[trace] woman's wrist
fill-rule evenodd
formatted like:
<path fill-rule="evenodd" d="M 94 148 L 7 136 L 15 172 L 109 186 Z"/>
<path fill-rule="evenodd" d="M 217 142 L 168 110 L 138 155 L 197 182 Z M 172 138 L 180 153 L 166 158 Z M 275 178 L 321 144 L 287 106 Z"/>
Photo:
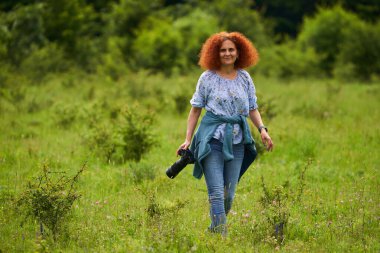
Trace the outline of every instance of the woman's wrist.
<path fill-rule="evenodd" d="M 258 128 L 259 133 L 261 133 L 263 129 L 267 132 L 268 132 L 268 130 L 266 126 L 264 125 L 260 125 Z"/>

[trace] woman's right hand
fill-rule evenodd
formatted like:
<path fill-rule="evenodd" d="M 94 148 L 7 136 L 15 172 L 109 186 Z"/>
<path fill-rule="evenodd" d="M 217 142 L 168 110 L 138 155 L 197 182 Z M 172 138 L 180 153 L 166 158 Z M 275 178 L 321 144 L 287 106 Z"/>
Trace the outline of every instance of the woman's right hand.
<path fill-rule="evenodd" d="M 178 148 L 176 153 L 177 153 L 178 156 L 179 154 L 179 150 L 183 149 L 187 150 L 185 149 L 188 149 L 191 143 L 190 141 L 186 140 L 185 141 L 185 142 L 178 147 L 180 148 Z"/>
<path fill-rule="evenodd" d="M 179 155 L 179 150 L 182 149 L 188 149 L 190 145 L 194 130 L 202 110 L 202 108 L 192 107 L 189 113 L 185 141 L 184 143 L 180 145 L 180 146 L 177 150 L 177 155 Z"/>

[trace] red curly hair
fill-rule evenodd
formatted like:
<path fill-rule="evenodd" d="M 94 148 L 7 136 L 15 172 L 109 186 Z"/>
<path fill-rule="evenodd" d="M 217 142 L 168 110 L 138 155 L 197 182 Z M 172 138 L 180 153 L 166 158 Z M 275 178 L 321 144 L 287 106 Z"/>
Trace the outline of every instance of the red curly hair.
<path fill-rule="evenodd" d="M 234 65 L 235 69 L 241 69 L 249 67 L 254 65 L 258 62 L 259 56 L 257 51 L 251 41 L 242 34 L 237 32 L 233 32 L 229 33 L 225 32 L 221 32 L 211 35 L 206 41 L 203 45 L 200 54 L 200 58 L 198 63 L 202 68 L 211 70 L 215 70 L 220 69 L 221 65 L 219 53 L 221 46 L 224 41 L 228 40 L 232 41 L 235 45 L 239 54 L 239 56 Z"/>

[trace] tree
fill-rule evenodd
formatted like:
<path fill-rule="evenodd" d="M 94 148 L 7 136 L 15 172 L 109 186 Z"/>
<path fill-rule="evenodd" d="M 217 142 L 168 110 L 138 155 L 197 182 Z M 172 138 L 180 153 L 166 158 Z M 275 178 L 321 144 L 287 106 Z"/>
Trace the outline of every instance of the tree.
<path fill-rule="evenodd" d="M 18 66 L 22 61 L 26 57 L 34 50 L 43 46 L 47 42 L 47 38 L 45 36 L 45 31 L 44 22 L 42 18 L 42 14 L 44 11 L 44 4 L 32 4 L 25 6 L 20 6 L 8 13 L 3 13 L 0 22 L 0 41 L 2 49 L 1 50 L 11 64 Z"/>

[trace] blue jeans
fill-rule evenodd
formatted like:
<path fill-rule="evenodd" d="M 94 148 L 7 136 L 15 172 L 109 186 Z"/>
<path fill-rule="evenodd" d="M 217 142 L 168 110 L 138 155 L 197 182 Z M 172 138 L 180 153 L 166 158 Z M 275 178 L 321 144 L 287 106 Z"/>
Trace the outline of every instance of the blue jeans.
<path fill-rule="evenodd" d="M 208 191 L 210 206 L 210 213 L 211 223 L 210 230 L 213 232 L 217 232 L 226 233 L 226 216 L 230 210 L 232 205 L 243 159 L 244 155 L 244 144 L 239 144 L 233 145 L 233 151 L 234 159 L 230 161 L 224 161 L 223 150 L 222 152 L 223 143 L 218 140 L 213 138 L 210 142 L 211 149 L 211 153 L 204 159 L 203 163 L 204 173 Z"/>

